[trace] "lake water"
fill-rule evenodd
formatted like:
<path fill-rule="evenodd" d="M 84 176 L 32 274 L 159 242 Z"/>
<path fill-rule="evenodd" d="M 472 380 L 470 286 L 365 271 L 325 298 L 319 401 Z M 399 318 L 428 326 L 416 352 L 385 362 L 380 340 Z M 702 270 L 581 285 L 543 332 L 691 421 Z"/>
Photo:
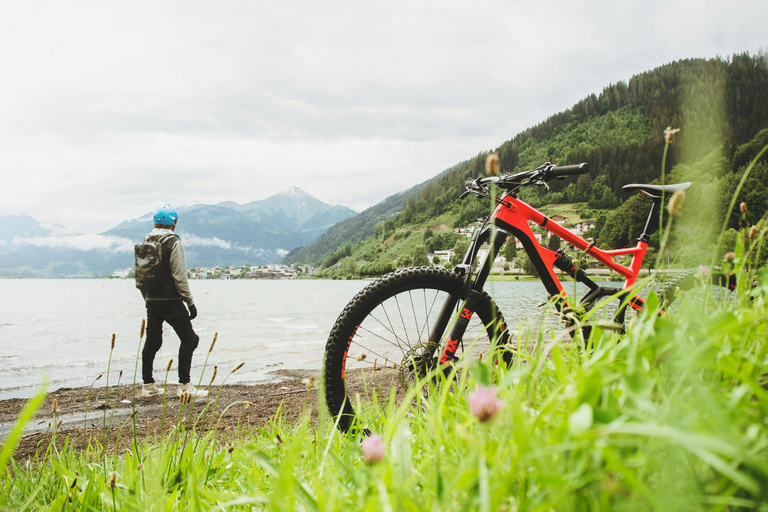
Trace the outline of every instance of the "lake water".
<path fill-rule="evenodd" d="M 133 382 L 141 321 L 145 314 L 144 303 L 132 280 L 7 280 L 0 280 L 0 399 L 32 396 L 45 377 L 49 379 L 49 390 L 65 387 L 89 386 L 99 374 L 106 374 L 110 353 L 111 335 L 116 335 L 109 380 L 111 385 L 117 382 L 119 373 L 123 370 L 122 383 Z M 214 364 L 219 368 L 217 383 L 238 364 L 244 363 L 243 368 L 228 378 L 227 383 L 257 383 L 276 378 L 269 372 L 279 369 L 320 369 L 328 334 L 344 305 L 368 283 L 363 281 L 301 280 L 270 281 L 264 280 L 235 281 L 193 280 L 190 286 L 200 315 L 192 323 L 201 340 L 192 362 L 192 381 L 197 382 L 214 334 L 218 331 L 218 340 L 209 358 L 205 376 L 210 376 Z M 530 315 L 532 308 L 546 299 L 546 293 L 541 282 L 489 282 L 486 287 L 511 325 L 521 316 Z M 179 342 L 173 330 L 165 325 L 164 343 L 155 360 L 155 379 L 163 381 L 168 360 L 175 359 L 167 381 L 177 383 L 176 365 Z M 105 386 L 106 375 L 96 382 L 96 387 Z M 137 382 L 141 381 L 140 361 Z"/>

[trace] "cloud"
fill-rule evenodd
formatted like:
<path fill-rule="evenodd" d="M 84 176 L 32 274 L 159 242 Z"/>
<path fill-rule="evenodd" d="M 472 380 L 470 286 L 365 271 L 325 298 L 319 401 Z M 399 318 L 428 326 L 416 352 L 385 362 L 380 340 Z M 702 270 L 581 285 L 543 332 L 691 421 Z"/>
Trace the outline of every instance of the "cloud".
<path fill-rule="evenodd" d="M 12 243 L 19 246 L 30 245 L 40 247 L 74 249 L 83 251 L 98 250 L 117 252 L 133 252 L 134 248 L 134 242 L 128 239 L 116 236 L 91 233 L 91 234 L 68 235 L 44 237 L 33 237 L 23 238 L 18 236 L 13 239 Z"/>
<path fill-rule="evenodd" d="M 249 246 L 245 246 L 232 242 L 220 239 L 217 237 L 200 237 L 192 234 L 181 232 L 180 235 L 184 242 L 185 247 L 217 247 L 226 250 L 240 252 L 254 256 L 261 256 L 259 257 L 275 254 L 282 258 L 290 252 L 283 249 L 270 250 L 261 248 L 256 248 Z"/>
<path fill-rule="evenodd" d="M 711 0 L 695 4 L 652 0 L 644 3 L 558 1 L 533 3 L 482 0 L 469 7 L 463 2 L 272 2 L 168 3 L 143 0 L 128 3 L 73 0 L 69 2 L 12 2 L 3 12 L 0 27 L 0 168 L 8 169 L 0 193 L 0 213 L 28 212 L 40 220 L 61 222 L 72 232 L 100 232 L 163 203 L 182 204 L 254 201 L 296 184 L 323 201 L 361 210 L 500 143 L 606 86 L 673 60 L 757 50 L 766 41 L 753 20 L 768 17 L 768 2 L 754 0 L 732 4 Z"/>
<path fill-rule="evenodd" d="M 190 234 L 184 234 L 183 237 L 185 246 L 193 247 L 197 246 L 210 247 L 217 247 L 228 250 L 232 248 L 232 243 L 220 239 L 216 237 L 208 238 L 198 236 Z"/>
<path fill-rule="evenodd" d="M 752 28 L 752 20 L 767 12 L 758 1 L 743 7 L 754 15 L 748 18 L 723 2 L 705 1 L 692 12 L 690 5 L 653 2 L 638 4 L 593 2 L 580 5 L 565 1 L 535 4 L 483 1 L 470 10 L 463 3 L 383 5 L 305 2 L 290 6 L 236 3 L 211 7 L 207 4 L 157 5 L 141 1 L 124 5 L 113 3 L 94 9 L 75 0 L 66 6 L 49 5 L 42 15 L 34 4 L 19 2 L 7 11 L 4 45 L 13 55 L 0 60 L 0 69 L 7 68 L 0 103 L 4 113 L 0 126 L 15 134 L 58 133 L 90 145 L 95 135 L 118 132 L 187 134 L 205 138 L 230 134 L 279 142 L 334 140 L 341 137 L 434 140 L 460 136 L 479 136 L 527 127 L 516 122 L 536 123 L 599 88 L 672 59 L 755 49 L 765 38 Z"/>

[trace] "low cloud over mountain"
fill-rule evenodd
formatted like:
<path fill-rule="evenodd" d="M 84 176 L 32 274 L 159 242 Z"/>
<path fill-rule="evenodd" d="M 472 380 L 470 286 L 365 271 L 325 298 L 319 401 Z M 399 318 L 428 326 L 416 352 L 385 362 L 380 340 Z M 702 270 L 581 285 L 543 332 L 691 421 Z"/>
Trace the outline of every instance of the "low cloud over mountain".
<path fill-rule="evenodd" d="M 229 201 L 213 205 L 194 205 L 180 207 L 177 231 L 184 241 L 188 267 L 239 264 L 260 265 L 279 262 L 290 250 L 313 241 L 333 225 L 356 214 L 353 210 L 340 206 L 332 206 L 320 201 L 298 188 L 293 188 L 263 200 L 242 205 Z M 28 215 L 20 215 L 0 217 L 0 275 L 23 275 L 47 277 L 66 276 L 86 276 L 112 273 L 115 269 L 133 267 L 133 246 L 152 229 L 151 214 L 146 214 L 99 234 L 57 235 L 54 230 L 44 226 Z"/>

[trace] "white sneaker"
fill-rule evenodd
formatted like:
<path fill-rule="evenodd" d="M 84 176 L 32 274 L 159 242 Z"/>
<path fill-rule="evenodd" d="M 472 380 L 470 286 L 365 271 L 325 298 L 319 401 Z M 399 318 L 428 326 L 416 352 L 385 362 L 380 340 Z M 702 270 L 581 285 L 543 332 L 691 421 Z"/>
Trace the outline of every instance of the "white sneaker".
<path fill-rule="evenodd" d="M 181 398 L 184 394 L 190 398 L 202 397 L 206 397 L 209 393 L 205 390 L 196 388 L 190 382 L 185 384 L 179 384 L 177 390 L 177 396 Z"/>
<path fill-rule="evenodd" d="M 142 389 L 142 397 L 151 397 L 160 395 L 164 393 L 164 389 L 155 382 L 147 384 L 143 384 Z"/>

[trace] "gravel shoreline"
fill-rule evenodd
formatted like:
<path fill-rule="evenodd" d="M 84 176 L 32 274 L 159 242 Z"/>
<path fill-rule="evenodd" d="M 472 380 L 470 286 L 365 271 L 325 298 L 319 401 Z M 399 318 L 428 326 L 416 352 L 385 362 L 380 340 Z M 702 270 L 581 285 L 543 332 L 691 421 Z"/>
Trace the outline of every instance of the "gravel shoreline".
<path fill-rule="evenodd" d="M 264 425 L 274 418 L 278 411 L 287 419 L 297 419 L 306 409 L 315 417 L 318 399 L 316 389 L 307 389 L 307 380 L 317 376 L 316 371 L 278 370 L 272 373 L 277 381 L 263 384 L 211 386 L 209 399 L 199 398 L 189 404 L 182 404 L 175 394 L 175 385 L 170 385 L 163 405 L 163 397 L 141 398 L 137 387 L 136 410 L 136 423 L 137 437 L 141 439 L 156 437 L 169 432 L 181 421 L 187 427 L 203 433 L 215 427 L 223 439 L 227 440 L 236 430 L 255 429 Z M 59 447 L 68 438 L 71 445 L 80 450 L 85 448 L 93 441 L 106 445 L 107 449 L 119 453 L 129 448 L 133 437 L 132 405 L 133 389 L 132 384 L 109 387 L 109 399 L 105 406 L 106 388 L 62 388 L 48 394 L 36 415 L 25 428 L 25 432 L 14 453 L 16 461 L 35 459 L 36 454 L 44 454 L 52 439 L 55 428 Z M 0 399 L 0 447 L 4 442 L 15 421 L 28 399 Z M 53 399 L 57 409 L 54 420 Z"/>

